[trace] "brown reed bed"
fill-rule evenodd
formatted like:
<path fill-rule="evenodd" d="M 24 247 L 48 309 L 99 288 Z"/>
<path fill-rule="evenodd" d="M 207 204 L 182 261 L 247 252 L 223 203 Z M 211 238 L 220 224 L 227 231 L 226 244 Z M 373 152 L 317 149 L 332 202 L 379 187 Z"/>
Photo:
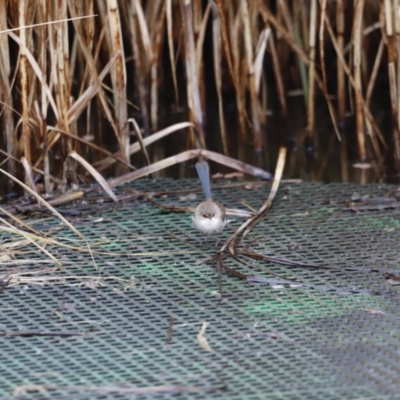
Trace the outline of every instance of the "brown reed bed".
<path fill-rule="evenodd" d="M 100 183 L 101 177 L 119 176 L 192 149 L 206 149 L 270 170 L 274 169 L 280 145 L 289 149 L 284 176 L 290 178 L 371 181 L 393 180 L 400 172 L 399 66 L 400 48 L 400 20 L 397 15 L 398 0 L 375 1 L 259 0 L 168 0 L 164 1 L 121 0 L 55 1 L 37 0 L 19 0 L 0 4 L 0 30 L 1 156 L 9 174 L 22 180 L 35 192 L 45 192 L 78 184 L 89 174 L 106 188 L 107 182 Z M 6 191 L 15 191 L 13 180 L 6 178 Z M 188 172 L 183 168 L 170 172 L 177 177 Z"/>

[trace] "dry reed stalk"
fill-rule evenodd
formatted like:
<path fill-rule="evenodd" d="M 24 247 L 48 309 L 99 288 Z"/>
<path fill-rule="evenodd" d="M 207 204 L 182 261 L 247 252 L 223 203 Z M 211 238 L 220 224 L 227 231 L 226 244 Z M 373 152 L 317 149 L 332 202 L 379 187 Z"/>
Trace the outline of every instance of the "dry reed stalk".
<path fill-rule="evenodd" d="M 337 99 L 338 121 L 339 125 L 343 126 L 345 118 L 346 104 L 346 96 L 345 75 L 345 71 L 343 65 L 338 58 L 337 63 Z M 336 19 L 336 29 L 338 50 L 344 55 L 344 48 L 345 20 L 345 7 L 344 0 L 337 0 Z M 325 17 L 320 23 L 325 23 Z"/>
<path fill-rule="evenodd" d="M 353 41 L 353 48 L 354 64 L 353 71 L 354 69 L 355 93 L 355 105 L 356 127 L 356 132 L 357 136 L 359 157 L 361 161 L 366 161 L 366 149 L 364 127 L 364 120 L 362 100 L 361 62 L 362 34 L 362 20 L 364 5 L 364 0 L 358 0 L 355 6 Z"/>
<path fill-rule="evenodd" d="M 287 117 L 287 105 L 285 92 L 283 80 L 282 73 L 277 54 L 274 35 L 270 34 L 269 45 L 272 61 L 273 69 L 275 80 L 276 87 L 281 108 L 281 113 L 285 121 Z"/>
<path fill-rule="evenodd" d="M 206 110 L 206 92 L 204 70 L 204 41 L 205 37 L 211 8 L 211 4 L 209 3 L 206 8 L 200 25 L 196 43 L 195 54 L 196 73 L 199 84 L 199 91 L 201 106 L 201 110 Z"/>
<path fill-rule="evenodd" d="M 30 165 L 32 163 L 31 148 L 31 133 L 29 123 L 28 87 L 28 71 L 27 73 L 28 64 L 26 55 L 27 41 L 27 33 L 25 28 L 21 28 L 19 32 L 20 34 L 20 63 L 19 67 L 20 75 L 20 80 L 22 111 L 22 132 L 23 154 Z M 26 17 L 27 5 L 25 0 L 20 0 L 18 9 L 19 15 L 19 26 L 24 27 L 26 24 Z M 28 181 L 27 176 L 25 181 Z"/>
<path fill-rule="evenodd" d="M 260 107 L 258 99 L 255 81 L 253 59 L 253 46 L 251 32 L 251 27 L 250 18 L 247 0 L 241 0 L 240 7 L 240 12 L 243 19 L 243 23 L 244 31 L 243 30 L 244 39 L 245 59 L 246 57 L 248 80 L 247 78 L 249 93 L 250 91 L 250 103 L 254 148 L 256 152 L 260 152 L 262 148 L 261 128 L 260 119 Z"/>
<path fill-rule="evenodd" d="M 179 104 L 179 97 L 177 79 L 175 59 L 174 51 L 173 34 L 172 27 L 173 23 L 172 16 L 172 0 L 166 0 L 166 8 L 167 30 L 167 34 L 169 53 L 172 75 L 175 97 L 176 104 Z"/>
<path fill-rule="evenodd" d="M 26 58 L 38 79 L 43 82 L 45 82 L 45 78 L 43 78 L 42 72 L 34 57 L 34 55 L 30 52 L 28 48 L 25 48 Z M 56 119 L 58 115 L 56 103 L 54 99 L 51 91 L 48 85 L 44 83 L 45 87 L 46 94 L 47 100 L 51 106 L 51 107 Z M 13 39 L 21 47 L 21 41 L 19 37 L 13 32 L 8 32 L 9 37 Z"/>
<path fill-rule="evenodd" d="M 39 64 L 41 72 L 40 89 L 40 98 L 39 102 L 40 106 L 37 113 L 40 129 L 40 134 L 42 142 L 43 168 L 44 176 L 43 174 L 45 192 L 49 194 L 52 189 L 52 186 L 50 176 L 50 164 L 48 146 L 47 120 L 48 102 L 47 103 L 46 89 L 47 57 L 46 56 L 47 49 L 46 45 L 48 36 L 48 26 L 43 25 L 39 27 L 40 57 Z M 47 5 L 46 0 L 38 0 L 38 17 L 39 21 L 45 23 L 47 16 Z"/>
<path fill-rule="evenodd" d="M 293 28 L 293 32 L 292 34 L 293 38 L 299 47 L 302 48 L 307 55 L 307 61 L 300 57 L 298 58 L 298 62 L 299 74 L 303 91 L 303 96 L 306 108 L 306 112 L 308 112 L 308 100 L 309 96 L 308 89 L 309 91 L 308 78 L 307 68 L 309 65 L 309 33 L 308 26 L 307 22 L 309 21 L 308 10 L 305 9 L 300 2 L 295 2 L 293 5 L 293 12 L 294 18 L 292 18 Z M 315 68 L 314 70 L 314 76 L 315 74 Z M 307 139 L 308 135 L 305 136 Z"/>
<path fill-rule="evenodd" d="M 141 109 L 144 109 L 144 136 L 148 136 L 152 129 L 152 125 L 156 122 L 157 118 L 154 119 L 154 113 L 158 106 L 158 94 L 156 85 L 157 79 L 153 79 L 153 76 L 157 77 L 157 66 L 155 63 L 158 56 L 153 54 L 152 35 L 153 29 L 149 30 L 149 27 L 157 26 L 160 27 L 160 22 L 164 23 L 164 21 L 158 21 L 157 12 L 161 2 L 150 2 L 146 4 L 147 19 L 139 0 L 133 0 L 133 6 L 135 17 L 134 21 L 136 28 L 133 40 L 138 41 L 134 45 L 135 64 L 137 63 L 138 67 L 136 71 L 137 77 L 139 81 L 139 94 Z M 149 89 L 150 85 L 150 98 L 148 94 Z M 149 83 L 149 74 L 151 79 Z"/>
<path fill-rule="evenodd" d="M 186 75 L 187 83 L 187 92 L 188 104 L 190 112 L 190 116 L 195 126 L 196 132 L 196 147 L 206 149 L 205 136 L 203 126 L 203 112 L 201 106 L 200 94 L 199 89 L 198 79 L 196 71 L 195 48 L 195 44 L 193 28 L 192 1 L 190 0 L 180 0 L 184 40 L 185 54 Z"/>
<path fill-rule="evenodd" d="M 95 31 L 94 18 L 94 7 L 93 0 L 90 0 L 83 3 L 78 0 L 67 3 L 69 11 L 73 16 L 84 15 L 87 17 L 81 20 L 76 20 L 73 22 L 75 31 L 76 33 L 74 39 L 74 47 L 78 48 L 79 50 L 73 52 L 75 60 L 73 63 L 71 59 L 71 77 L 78 73 L 79 63 L 82 63 L 84 59 L 83 51 L 86 50 L 92 54 L 93 48 Z M 85 64 L 85 67 L 81 73 L 79 95 L 83 93 L 85 86 L 91 83 L 89 76 L 89 68 Z M 93 59 L 96 63 L 100 46 L 103 42 L 103 38 L 106 29 L 106 25 L 103 25 L 98 36 L 96 47 L 95 47 Z M 85 44 L 86 48 L 81 48 L 81 42 Z"/>
<path fill-rule="evenodd" d="M 259 33 L 256 47 L 255 52 L 255 56 L 253 68 L 254 70 L 254 77 L 256 92 L 259 98 L 259 115 L 260 123 L 266 130 L 267 126 L 267 113 L 269 97 L 268 96 L 268 85 L 264 68 L 264 59 L 265 53 L 267 46 L 267 42 L 271 32 L 270 28 L 264 28 Z M 254 11 L 252 15 L 257 15 Z"/>
<path fill-rule="evenodd" d="M 309 58 L 305 51 L 297 44 L 295 40 L 285 28 L 281 25 L 277 19 L 265 5 L 259 0 L 255 0 L 259 6 L 259 10 L 266 23 L 270 23 L 282 36 L 283 38 L 290 46 L 300 57 L 302 61 L 307 64 L 309 63 Z M 340 134 L 337 126 L 336 119 L 335 111 L 328 93 L 324 90 L 324 86 L 319 74 L 315 71 L 315 79 L 323 94 L 328 107 L 329 113 L 337 136 L 340 138 Z"/>
<path fill-rule="evenodd" d="M 364 115 L 367 122 L 367 126 L 372 128 L 367 129 L 370 136 L 373 147 L 380 170 L 384 172 L 384 159 L 379 144 L 383 145 L 386 150 L 387 148 L 387 144 L 383 135 L 379 128 L 363 98 L 361 93 L 360 99 L 362 103 Z M 347 63 L 342 52 L 340 52 L 337 41 L 334 35 L 329 19 L 325 18 L 325 24 L 331 40 L 334 47 L 339 60 L 342 65 L 345 72 L 354 91 L 356 91 L 356 86 L 355 79 L 351 73 L 350 68 Z"/>
<path fill-rule="evenodd" d="M 378 175 L 382 176 L 385 172 L 384 167 L 384 158 L 380 150 L 379 145 L 378 139 L 374 133 L 374 128 L 368 116 L 365 120 L 366 125 L 366 129 L 371 141 L 375 154 L 377 162 L 377 166 L 374 165 Z M 384 47 L 384 43 L 383 38 L 380 43 L 372 71 L 370 77 L 366 93 L 365 109 L 369 109 L 370 103 L 370 97 L 372 93 L 373 87 L 375 86 L 376 78 L 378 73 L 378 69 L 382 59 Z"/>
<path fill-rule="evenodd" d="M 226 60 L 231 77 L 235 92 L 236 103 L 238 111 L 238 117 L 240 128 L 240 136 L 243 143 L 247 143 L 248 140 L 247 129 L 246 97 L 245 96 L 246 79 L 241 79 L 246 72 L 243 67 L 242 47 L 243 34 L 241 33 L 243 20 L 241 17 L 240 6 L 235 13 L 234 7 L 226 7 L 226 3 L 222 0 L 216 0 L 221 24 L 222 43 Z M 242 146 L 236 149 L 236 154 L 239 153 Z M 228 14 L 228 18 L 226 18 L 226 11 Z"/>
<path fill-rule="evenodd" d="M 7 34 L 0 34 L 0 99 L 3 106 L 1 112 L 3 123 L 3 139 L 6 145 L 7 152 L 15 156 L 16 154 L 16 138 L 14 130 L 14 123 L 12 111 L 14 106 L 13 107 L 12 88 L 10 82 L 10 75 L 11 71 L 10 62 L 10 52 Z M 3 31 L 7 29 L 7 10 L 5 1 L 0 1 L 0 30 Z M 12 158 L 9 158 L 7 162 L 7 168 L 10 173 L 15 176 L 17 175 L 16 161 Z M 11 193 L 13 187 L 10 180 L 8 183 L 8 189 Z"/>
<path fill-rule="evenodd" d="M 160 57 L 161 50 L 162 34 L 164 28 L 166 12 L 165 2 L 163 2 L 158 14 L 158 22 L 157 26 L 156 33 L 153 40 L 153 48 L 151 62 L 150 66 L 151 76 L 151 125 L 152 131 L 157 130 L 158 124 L 158 111 L 160 106 L 158 100 L 158 65 Z"/>
<path fill-rule="evenodd" d="M 214 1 L 212 1 L 208 4 L 211 5 L 212 15 L 212 24 L 213 46 L 213 59 L 215 79 L 215 84 L 217 93 L 218 103 L 218 107 L 220 130 L 222 143 L 223 153 L 228 156 L 228 145 L 225 124 L 224 110 L 222 92 L 222 54 L 221 31 L 221 24 L 218 12 L 218 8 Z"/>
<path fill-rule="evenodd" d="M 150 120 L 147 97 L 147 81 L 146 76 L 148 52 L 151 51 L 150 40 L 148 36 L 146 27 L 143 23 L 144 17 L 139 19 L 135 1 L 131 5 L 131 16 L 129 19 L 130 32 L 134 63 L 134 73 L 141 113 L 145 134 L 146 137 L 150 131 Z M 150 49 L 145 50 L 143 58 L 142 48 L 146 48 L 146 44 L 150 45 Z M 143 43 L 140 43 L 139 36 L 140 32 L 142 33 L 141 38 Z M 140 31 L 140 26 L 144 27 Z"/>
<path fill-rule="evenodd" d="M 121 25 L 117 0 L 107 0 L 110 33 L 111 37 L 111 47 L 112 55 L 116 55 L 116 58 L 114 66 L 111 71 L 112 82 L 113 86 L 113 95 L 116 119 L 118 128 L 119 141 L 121 146 L 121 157 L 128 164 L 130 159 L 129 152 L 130 138 L 127 123 L 126 84 L 126 77 L 125 62 L 122 41 Z M 121 167 L 125 172 L 127 171 L 126 167 Z"/>
<path fill-rule="evenodd" d="M 311 0 L 310 18 L 309 37 L 309 43 L 308 41 L 309 49 L 308 82 L 307 110 L 307 132 L 309 141 L 308 146 L 313 146 L 315 123 L 315 64 L 316 42 L 317 13 L 317 0 Z M 326 83 L 324 80 L 325 91 L 327 90 Z M 323 54 L 320 54 L 322 60 L 323 58 Z M 324 71 L 324 68 L 321 69 Z"/>
<path fill-rule="evenodd" d="M 241 136 L 243 143 L 248 141 L 247 129 L 246 97 L 245 96 L 246 79 L 242 79 L 242 75 L 247 74 L 243 67 L 245 64 L 242 57 L 242 42 L 243 36 L 241 32 L 243 20 L 242 19 L 239 10 L 232 24 L 232 49 L 233 71 L 233 79 L 235 83 L 235 89 L 236 101 L 237 105 Z"/>
<path fill-rule="evenodd" d="M 319 55 L 321 67 L 321 71 L 323 84 L 326 92 L 328 92 L 327 77 L 326 73 L 325 52 L 325 26 L 324 22 L 326 15 L 327 0 L 322 0 L 320 6 L 321 8 L 319 20 Z"/>
<path fill-rule="evenodd" d="M 346 90 L 345 71 L 343 65 L 338 58 L 336 65 L 337 69 L 337 89 L 336 93 L 337 101 L 337 112 L 338 124 L 341 134 L 340 152 L 341 172 L 341 177 L 343 182 L 347 182 L 349 179 L 348 169 L 347 142 L 347 136 L 344 129 L 345 125 L 346 99 Z M 341 53 L 344 54 L 345 15 L 345 7 L 344 0 L 337 0 L 336 17 L 336 31 L 338 48 Z M 321 19 L 321 23 L 325 23 L 325 18 Z"/>
<path fill-rule="evenodd" d="M 61 130 L 69 131 L 68 116 L 68 110 L 70 106 L 69 62 L 69 56 L 67 22 L 65 21 L 54 24 L 56 39 L 56 44 L 55 48 L 56 56 L 52 62 L 52 67 L 54 83 L 54 87 L 56 94 L 57 105 L 59 116 L 57 123 Z M 71 161 L 67 156 L 73 149 L 73 143 L 70 137 L 62 137 L 62 155 L 64 163 L 63 168 L 63 172 L 64 188 L 68 188 L 69 184 L 77 185 L 76 167 L 76 163 Z M 61 21 L 67 18 L 67 4 L 66 0 L 61 0 L 54 7 L 54 11 L 57 19 Z"/>
<path fill-rule="evenodd" d="M 379 45 L 375 58 L 375 59 L 368 84 L 365 97 L 365 104 L 368 108 L 370 107 L 373 91 L 375 87 L 376 81 L 378 74 L 378 72 L 382 62 L 382 58 L 384 53 L 385 45 L 384 39 L 382 38 Z"/>
<path fill-rule="evenodd" d="M 224 0 L 216 0 L 217 6 L 218 6 L 219 16 L 221 23 L 221 28 L 223 47 L 225 51 L 225 54 L 229 70 L 235 87 L 236 87 L 238 82 L 237 79 L 238 78 L 234 71 L 232 56 L 232 52 L 229 37 L 229 32 L 228 25 L 226 21 L 225 12 L 225 4 Z M 231 20 L 233 19 L 233 7 L 228 7 L 231 11 Z M 230 31 L 232 31 L 232 26 L 231 27 Z M 232 21 L 230 20 L 231 24 L 232 25 Z"/>
<path fill-rule="evenodd" d="M 86 53 L 87 59 L 86 57 L 87 64 L 93 72 L 92 78 L 94 79 L 94 83 L 86 89 L 84 93 L 76 100 L 68 111 L 68 121 L 71 125 L 84 111 L 91 99 L 97 94 L 101 102 L 104 111 L 115 133 L 117 130 L 114 123 L 101 86 L 101 82 L 109 72 L 118 54 L 111 58 L 99 75 L 95 69 L 93 60 L 90 54 Z M 48 135 L 47 148 L 50 150 L 60 137 L 59 128 L 58 130 L 50 131 Z M 49 96 L 50 104 L 54 103 L 48 87 L 46 85 L 46 93 Z M 35 167 L 41 163 L 43 157 L 39 156 L 36 161 Z M 86 49 L 85 43 L 80 44 Z M 41 80 L 40 71 L 37 74 Z M 31 62 L 31 65 L 35 68 L 35 64 Z M 54 109 L 57 113 L 57 109 L 54 104 Z"/>
<path fill-rule="evenodd" d="M 388 72 L 390 92 L 392 124 L 392 128 L 394 143 L 394 157 L 396 172 L 398 175 L 400 172 L 400 134 L 399 121 L 400 123 L 399 114 L 398 87 L 396 81 L 397 76 L 396 69 L 396 44 L 394 35 L 395 31 L 394 30 L 397 25 L 395 21 L 398 17 L 398 9 L 393 9 L 392 0 L 384 0 L 385 24 L 387 40 L 388 60 Z"/>

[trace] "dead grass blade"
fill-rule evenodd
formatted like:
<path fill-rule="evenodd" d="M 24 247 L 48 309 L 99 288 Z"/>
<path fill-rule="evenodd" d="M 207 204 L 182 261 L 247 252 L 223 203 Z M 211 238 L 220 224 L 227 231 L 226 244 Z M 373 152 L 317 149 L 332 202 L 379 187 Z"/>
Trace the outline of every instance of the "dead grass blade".
<path fill-rule="evenodd" d="M 255 82 L 256 92 L 259 93 L 262 74 L 263 72 L 263 63 L 268 39 L 271 33 L 271 28 L 266 28 L 261 31 L 257 45 L 255 58 L 253 67 L 254 69 Z"/>
<path fill-rule="evenodd" d="M 51 21 L 36 23 L 38 24 L 30 24 L 13 28 L 11 28 L 3 29 L 3 26 L 1 27 L 0 34 L 18 31 L 24 28 L 28 28 L 41 27 L 58 23 L 84 19 L 95 17 L 98 16 L 95 14 L 93 15 L 86 15 L 73 18 L 69 18 L 65 19 Z M 6 12 L 5 11 L 4 16 L 6 16 Z"/>
<path fill-rule="evenodd" d="M 32 190 L 36 193 L 37 193 L 36 185 L 35 185 L 32 174 L 32 169 L 27 159 L 23 156 L 21 159 L 21 162 L 24 168 L 25 172 L 25 178 L 26 182 L 31 189 Z"/>
<path fill-rule="evenodd" d="M 171 134 L 172 133 L 182 129 L 190 127 L 194 127 L 194 124 L 190 122 L 181 122 L 161 130 L 143 139 L 143 146 L 146 147 L 155 142 Z M 107 168 L 112 165 L 115 161 L 116 154 L 114 154 L 114 158 L 108 157 L 94 164 L 94 166 L 99 172 Z M 139 142 L 137 142 L 130 145 L 130 156 L 137 152 L 141 150 L 141 146 Z"/>
<path fill-rule="evenodd" d="M 107 183 L 107 181 L 84 159 L 78 154 L 74 151 L 73 151 L 69 153 L 69 156 L 79 162 L 96 180 L 110 197 L 114 202 L 118 202 L 117 198 Z"/>
<path fill-rule="evenodd" d="M 147 165 L 149 165 L 151 164 L 149 156 L 145 145 L 143 141 L 142 135 L 139 127 L 135 119 L 133 118 L 131 118 L 127 121 L 129 122 L 133 125 L 136 137 L 140 146 L 142 152 L 146 161 Z"/>
<path fill-rule="evenodd" d="M 68 221 L 52 206 L 38 194 L 16 178 L 12 176 L 7 172 L 0 168 L 0 172 L 2 173 L 10 179 L 21 186 L 25 190 L 35 197 L 39 204 L 43 204 L 52 214 L 56 216 L 80 238 L 89 245 L 87 239 Z"/>
<path fill-rule="evenodd" d="M 189 150 L 167 158 L 137 170 L 108 181 L 109 186 L 112 187 L 132 181 L 177 164 L 200 157 L 200 156 L 226 166 L 256 177 L 265 180 L 271 179 L 271 174 L 261 169 L 218 153 L 207 150 L 201 150 L 198 149 L 194 150 Z M 91 188 L 89 191 L 95 190 Z"/>
<path fill-rule="evenodd" d="M 31 234 L 28 234 L 22 230 L 16 228 L 4 219 L 0 217 L 0 221 L 7 226 L 0 226 L 0 230 L 2 231 L 6 231 L 17 235 L 20 237 L 22 236 L 32 244 L 37 247 L 40 251 L 48 256 L 54 263 L 60 267 L 62 266 L 62 263 L 58 260 L 48 251 L 42 246 L 34 240 L 32 239 Z"/>

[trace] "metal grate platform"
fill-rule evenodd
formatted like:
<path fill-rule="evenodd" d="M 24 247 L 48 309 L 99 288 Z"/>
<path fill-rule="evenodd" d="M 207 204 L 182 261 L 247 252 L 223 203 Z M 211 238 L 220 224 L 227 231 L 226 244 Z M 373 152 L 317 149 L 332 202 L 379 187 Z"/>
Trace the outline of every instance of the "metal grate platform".
<path fill-rule="evenodd" d="M 92 196 L 93 201 L 72 205 L 83 215 L 67 218 L 90 242 L 93 253 L 48 244 L 45 248 L 64 262 L 61 273 L 35 246 L 27 245 L 15 251 L 15 259 L 31 261 L 21 266 L 6 260 L 0 263 L 0 275 L 4 278 L 13 272 L 11 284 L 0 294 L 0 330 L 10 335 L 0 338 L 0 399 L 108 399 L 146 397 L 201 399 L 400 399 L 400 287 L 385 278 L 385 271 L 400 276 L 400 218 L 397 187 L 388 185 L 366 185 L 302 183 L 282 185 L 267 216 L 245 240 L 252 250 L 282 259 L 328 267 L 333 269 L 297 267 L 239 257 L 225 260 L 228 266 L 248 275 L 255 275 L 263 282 L 249 283 L 223 273 L 221 279 L 223 294 L 221 301 L 215 265 L 197 263 L 215 253 L 215 239 L 204 240 L 194 231 L 189 214 L 164 212 L 142 199 L 118 205 L 101 202 L 99 194 Z M 269 186 L 248 190 L 215 182 L 214 197 L 229 207 L 244 208 L 243 201 L 255 208 L 259 207 L 268 195 Z M 24 219 L 35 229 L 72 246 L 85 246 L 56 218 L 42 214 Z M 131 184 L 135 190 L 152 192 L 199 188 L 197 180 L 143 180 Z M 196 199 L 182 200 L 177 193 L 158 200 L 166 205 L 195 206 L 201 199 L 199 191 Z M 220 236 L 222 243 L 242 221 L 236 218 Z M 2 246 L 22 239 L 2 233 Z M 205 342 L 197 337 L 206 321 Z M 51 333 L 72 333 L 65 337 Z"/>

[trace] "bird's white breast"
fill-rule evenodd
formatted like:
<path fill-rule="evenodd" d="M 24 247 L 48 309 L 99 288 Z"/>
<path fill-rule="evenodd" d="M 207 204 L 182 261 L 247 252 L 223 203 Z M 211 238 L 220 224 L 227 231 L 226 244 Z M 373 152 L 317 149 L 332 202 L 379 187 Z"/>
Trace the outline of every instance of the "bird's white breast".
<path fill-rule="evenodd" d="M 218 214 L 218 216 L 211 218 L 201 218 L 193 216 L 192 218 L 195 226 L 199 231 L 205 234 L 214 234 L 219 233 L 224 229 L 226 222 L 221 220 L 221 218 Z"/>

